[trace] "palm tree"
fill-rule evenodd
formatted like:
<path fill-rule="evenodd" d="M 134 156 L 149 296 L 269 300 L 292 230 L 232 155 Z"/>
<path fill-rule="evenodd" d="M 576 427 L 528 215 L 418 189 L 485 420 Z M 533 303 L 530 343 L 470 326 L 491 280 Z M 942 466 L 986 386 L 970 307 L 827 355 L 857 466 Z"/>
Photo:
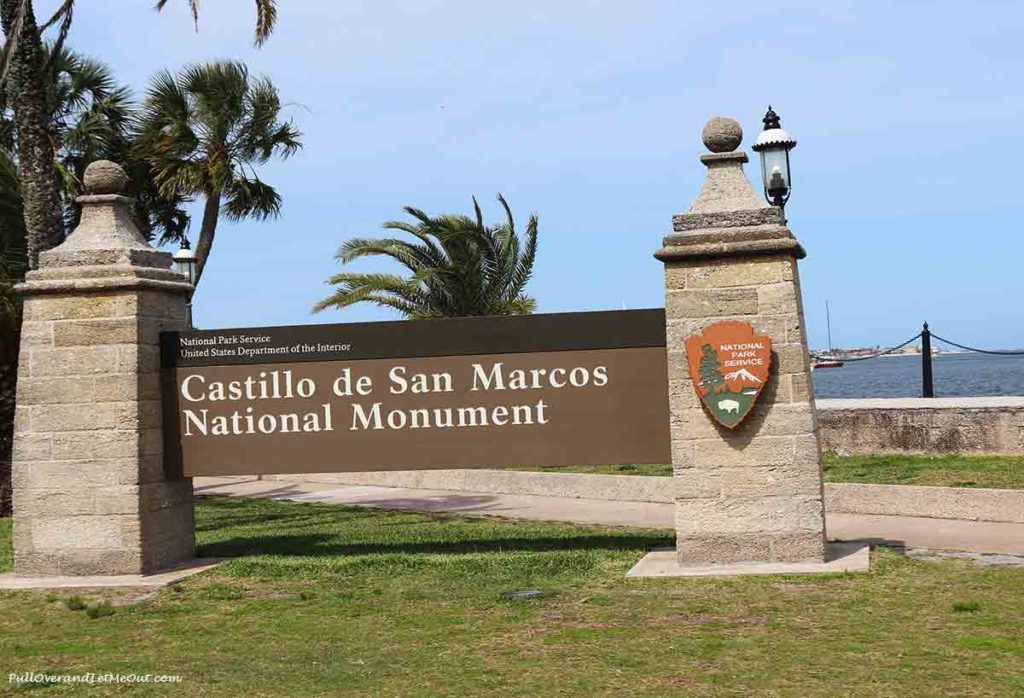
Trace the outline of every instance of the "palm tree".
<path fill-rule="evenodd" d="M 50 69 L 50 82 L 46 94 L 46 111 L 50 118 L 52 143 L 55 149 L 55 169 L 63 219 L 61 237 L 77 226 L 81 209 L 74 200 L 81 192 L 81 182 L 86 166 L 95 159 L 106 159 L 121 163 L 129 175 L 127 195 L 133 199 L 132 212 L 138 226 L 149 239 L 159 236 L 161 243 L 184 238 L 190 220 L 184 206 L 188 202 L 182 197 L 166 198 L 158 193 L 149 164 L 133 157 L 131 127 L 136 107 L 127 88 L 119 85 L 109 67 L 100 61 L 78 54 L 65 47 L 53 50 L 47 46 Z M 19 133 L 10 109 L 0 93 L 0 147 L 16 153 Z M 20 190 L 16 199 L 20 208 L 23 204 Z"/>
<path fill-rule="evenodd" d="M 68 163 L 64 161 L 60 178 L 53 163 L 57 162 L 58 140 L 53 120 L 54 57 L 61 55 L 72 21 L 75 0 L 63 0 L 51 18 L 39 27 L 31 0 L 0 0 L 0 23 L 6 39 L 0 53 L 0 112 L 6 112 L 8 105 L 14 113 L 10 124 L 0 116 L 0 151 L 5 149 L 0 158 L 0 259 L 6 259 L 0 277 L 20 272 L 21 262 L 12 265 L 9 259 L 24 260 L 24 268 L 36 268 L 39 253 L 58 245 L 64 238 L 66 210 L 77 216 L 75 207 L 68 209 L 60 191 L 61 180 L 68 185 Z M 138 201 L 135 214 L 148 234 L 160 229 L 162 241 L 183 235 L 189 221 L 181 206 L 187 197 L 179 192 L 166 197 L 156 189 L 148 163 L 115 157 L 110 158 L 125 164 L 133 185 L 130 192 Z M 16 358 L 10 362 L 0 355 L 0 516 L 9 514 L 10 472 L 10 434 L 13 423 L 13 400 L 16 371 L 17 341 L 4 342 L 2 348 Z M 0 332 L 9 332 L 16 339 L 20 331 L 20 314 L 5 282 L 0 281 Z M 257 15 L 255 44 L 261 45 L 272 32 L 276 21 L 276 0 L 255 0 Z M 43 33 L 52 26 L 59 26 L 57 38 L 49 51 L 43 40 Z M 9 211 L 19 210 L 22 224 L 13 223 Z M 187 0 L 196 19 L 199 0 Z M 166 5 L 168 0 L 157 0 L 158 11 Z M 10 250 L 23 250 L 11 257 Z M 17 178 L 4 177 L 16 171 Z"/>
<path fill-rule="evenodd" d="M 7 145 L 0 143 L 0 516 L 9 516 L 11 512 L 11 455 L 20 328 L 21 308 L 19 299 L 12 291 L 13 284 L 21 280 L 27 268 L 24 220 L 16 165 Z"/>
<path fill-rule="evenodd" d="M 49 97 L 57 155 L 57 169 L 61 177 L 65 230 L 70 232 L 78 225 L 81 207 L 74 201 L 80 193 L 85 169 L 91 161 L 103 159 L 121 163 L 130 177 L 126 196 L 133 199 L 132 214 L 140 230 L 150 239 L 159 236 L 161 243 L 185 238 L 190 218 L 184 208 L 188 198 L 180 195 L 165 197 L 158 192 L 150 165 L 134 156 L 132 127 L 136 108 L 127 87 L 119 86 L 111 70 L 104 63 L 62 48 L 52 58 L 52 80 Z"/>
<path fill-rule="evenodd" d="M 356 238 L 345 242 L 335 256 L 343 265 L 363 257 L 381 256 L 396 261 L 412 274 L 408 277 L 387 273 L 342 272 L 329 278 L 326 282 L 337 287 L 334 293 L 314 306 L 314 312 L 366 302 L 397 310 L 407 318 L 428 318 L 528 314 L 534 311 L 537 302 L 523 292 L 531 276 L 537 248 L 538 220 L 536 214 L 530 217 L 523 240 L 517 235 L 514 219 L 506 200 L 499 194 L 498 199 L 506 213 L 506 222 L 496 226 L 485 226 L 478 202 L 473 198 L 475 217 L 449 214 L 431 217 L 413 206 L 404 209 L 416 222 L 390 221 L 383 224 L 384 229 L 401 231 L 416 237 L 415 241 L 393 238 L 374 239 Z"/>
<path fill-rule="evenodd" d="M 47 109 L 47 93 L 51 78 L 51 66 L 43 39 L 43 33 L 52 27 L 58 27 L 51 56 L 60 52 L 70 29 L 75 8 L 75 0 L 63 0 L 49 19 L 40 26 L 37 21 L 32 0 L 0 0 L 0 21 L 6 40 L 0 55 L 0 92 L 9 93 L 19 132 L 17 160 L 24 202 L 24 215 L 28 234 L 27 247 L 30 266 L 36 268 L 39 253 L 60 243 L 64 234 L 63 208 L 59 188 L 59 181 L 53 166 L 56 156 L 55 140 Z M 276 0 L 254 0 L 256 9 L 255 45 L 260 46 L 275 28 L 277 16 Z M 198 0 L 185 0 L 191 9 L 194 20 L 198 20 Z M 156 0 L 156 10 L 163 10 L 168 0 Z"/>
<path fill-rule="evenodd" d="M 20 304 L 12 289 L 13 285 L 21 281 L 27 269 L 26 239 L 22 207 L 23 203 L 17 176 L 17 167 L 9 151 L 0 144 L 0 371 L 5 363 L 16 361 L 17 357 L 16 347 L 20 326 Z M 2 409 L 3 382 L 0 378 L 0 409 Z"/>
<path fill-rule="evenodd" d="M 27 234 L 27 250 L 29 263 L 34 269 L 40 252 L 59 244 L 63 237 L 62 209 L 56 173 L 53 165 L 55 153 L 52 125 L 47 107 L 47 95 L 49 83 L 47 56 L 30 0 L 0 0 L 0 20 L 6 39 L 0 59 L 0 84 L 10 100 L 16 118 L 18 137 L 17 159 Z"/>
<path fill-rule="evenodd" d="M 54 173 L 64 207 L 65 227 L 70 230 L 78 223 L 79 207 L 74 203 L 85 167 L 92 160 L 101 158 L 125 162 L 130 176 L 129 194 L 137 199 L 132 211 L 141 228 L 152 235 L 159 232 L 162 238 L 182 236 L 188 225 L 188 216 L 181 207 L 183 202 L 159 197 L 146 163 L 129 160 L 131 116 L 134 108 L 127 89 L 118 86 L 112 74 L 103 63 L 77 55 L 64 47 L 50 54 L 51 81 L 46 93 L 46 111 L 51 121 L 51 131 L 57 158 Z M 21 134 L 0 94 L 0 517 L 5 513 L 5 493 L 9 493 L 10 440 L 13 419 L 20 325 L 20 303 L 11 288 L 28 270 L 28 239 L 25 223 L 23 191 L 14 154 Z"/>
<path fill-rule="evenodd" d="M 196 284 L 200 280 L 209 257 L 220 214 L 235 221 L 247 218 L 265 219 L 280 215 L 281 199 L 277 191 L 258 177 L 255 166 L 265 164 L 274 156 L 288 158 L 301 147 L 299 132 L 292 123 L 281 119 L 282 106 L 276 88 L 267 77 L 251 78 L 245 65 L 235 60 L 188 66 L 178 76 L 164 70 L 153 79 L 147 93 L 137 127 L 136 154 L 151 165 L 159 191 L 168 198 L 178 195 L 203 197 L 205 202 L 196 253 Z"/>
<path fill-rule="evenodd" d="M 9 151 L 0 144 L 0 331 L 7 328 L 9 319 L 13 314 L 13 297 L 6 294 L 10 285 L 19 281 L 24 274 L 26 264 L 25 231 L 22 209 L 23 204 L 17 174 L 17 167 Z"/>

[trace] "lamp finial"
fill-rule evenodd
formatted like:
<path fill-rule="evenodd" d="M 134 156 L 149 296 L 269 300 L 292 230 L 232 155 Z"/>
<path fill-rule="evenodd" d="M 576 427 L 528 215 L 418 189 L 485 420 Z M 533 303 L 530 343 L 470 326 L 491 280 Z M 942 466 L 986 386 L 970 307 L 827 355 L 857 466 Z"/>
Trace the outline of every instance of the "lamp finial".
<path fill-rule="evenodd" d="M 769 104 L 767 111 L 763 119 L 764 130 L 779 129 L 781 128 L 780 118 Z"/>

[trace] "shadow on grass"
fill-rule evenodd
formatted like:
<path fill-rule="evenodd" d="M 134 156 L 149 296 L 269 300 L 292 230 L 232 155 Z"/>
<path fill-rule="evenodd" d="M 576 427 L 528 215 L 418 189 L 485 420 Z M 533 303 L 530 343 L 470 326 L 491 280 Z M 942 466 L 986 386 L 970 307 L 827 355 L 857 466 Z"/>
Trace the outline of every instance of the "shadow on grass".
<path fill-rule="evenodd" d="M 439 514 L 453 516 L 480 511 L 495 516 L 501 516 L 503 509 L 492 505 L 499 498 L 489 495 L 446 495 L 423 498 L 384 497 L 363 499 L 354 502 L 340 503 L 320 499 L 316 493 L 305 493 L 300 500 L 285 494 L 248 499 L 228 499 L 218 496 L 205 495 L 197 498 L 204 501 L 212 514 L 197 523 L 197 530 L 214 530 L 228 528 L 274 524 L 276 528 L 301 529 L 316 525 L 346 525 L 358 520 L 365 520 L 373 510 L 378 510 L 378 515 L 407 516 Z M 406 518 L 389 521 L 382 517 L 374 526 L 399 523 L 407 526 L 411 519 Z"/>
<path fill-rule="evenodd" d="M 382 542 L 346 543 L 326 534 L 307 534 L 303 535 L 268 536 L 259 535 L 239 536 L 222 541 L 202 545 L 198 554 L 202 557 L 230 557 L 264 555 L 311 557 L 380 554 L 418 555 L 535 552 L 586 550 L 622 551 L 631 550 L 644 550 L 672 543 L 671 538 L 637 535 L 584 535 L 573 537 L 512 537 L 450 541 Z"/>
<path fill-rule="evenodd" d="M 199 554 L 205 557 L 228 557 L 262 555 L 309 557 L 380 554 L 400 554 L 423 555 L 599 550 L 609 551 L 644 550 L 671 543 L 671 537 L 645 531 L 595 529 L 560 523 L 459 517 L 416 512 L 383 511 L 373 509 L 262 500 L 207 499 L 199 513 L 197 530 L 222 539 L 201 543 Z"/>

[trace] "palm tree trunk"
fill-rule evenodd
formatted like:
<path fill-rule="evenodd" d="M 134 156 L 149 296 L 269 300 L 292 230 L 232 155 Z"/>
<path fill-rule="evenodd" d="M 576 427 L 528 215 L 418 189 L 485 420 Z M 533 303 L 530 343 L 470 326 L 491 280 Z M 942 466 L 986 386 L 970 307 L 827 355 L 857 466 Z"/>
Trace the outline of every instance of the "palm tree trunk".
<path fill-rule="evenodd" d="M 8 89 L 18 130 L 18 166 L 24 204 L 24 214 L 28 235 L 27 244 L 29 265 L 33 270 L 38 266 L 38 254 L 57 245 L 63 240 L 62 211 L 57 174 L 54 165 L 55 157 L 51 118 L 46 103 L 45 54 L 38 30 L 31 2 L 26 3 L 20 30 L 16 38 L 11 36 L 19 10 L 20 0 L 0 0 L 0 19 L 8 41 L 17 41 L 11 58 L 8 79 Z"/>
<path fill-rule="evenodd" d="M 17 367 L 17 359 L 8 361 L 0 360 L 0 517 L 10 516 L 12 512 L 12 489 L 11 485 L 13 432 Z"/>
<path fill-rule="evenodd" d="M 12 512 L 12 453 L 16 396 L 16 383 L 18 368 L 20 313 L 17 308 L 9 308 L 0 311 L 0 517 L 10 516 Z M 10 287 L 0 282 L 0 293 L 10 293 Z"/>
<path fill-rule="evenodd" d="M 219 189 L 211 192 L 207 192 L 200 234 L 196 248 L 196 287 L 198 285 L 211 251 L 219 216 L 221 193 Z"/>
<path fill-rule="evenodd" d="M 22 0 L 0 0 L 0 21 L 7 41 L 13 48 L 9 61 L 6 89 L 18 131 L 18 171 L 26 229 L 27 257 L 30 270 L 37 268 L 39 253 L 58 245 L 63 239 L 62 209 L 57 178 L 51 116 L 47 107 L 46 94 L 45 55 L 31 1 L 22 4 Z M 0 516 L 9 515 L 11 510 L 11 457 L 17 360 L 0 364 Z M 20 321 L 15 324 L 14 332 L 20 333 Z M 20 30 L 15 26 L 21 13 Z"/>

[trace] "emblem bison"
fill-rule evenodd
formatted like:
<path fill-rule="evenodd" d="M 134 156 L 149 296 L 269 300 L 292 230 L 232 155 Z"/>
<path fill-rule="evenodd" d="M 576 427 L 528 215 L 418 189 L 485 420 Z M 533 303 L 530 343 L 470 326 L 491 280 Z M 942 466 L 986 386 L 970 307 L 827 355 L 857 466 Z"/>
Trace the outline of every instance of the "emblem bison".
<path fill-rule="evenodd" d="M 740 404 L 738 401 L 730 399 L 723 399 L 718 402 L 718 409 L 726 413 L 738 413 L 740 408 Z"/>

